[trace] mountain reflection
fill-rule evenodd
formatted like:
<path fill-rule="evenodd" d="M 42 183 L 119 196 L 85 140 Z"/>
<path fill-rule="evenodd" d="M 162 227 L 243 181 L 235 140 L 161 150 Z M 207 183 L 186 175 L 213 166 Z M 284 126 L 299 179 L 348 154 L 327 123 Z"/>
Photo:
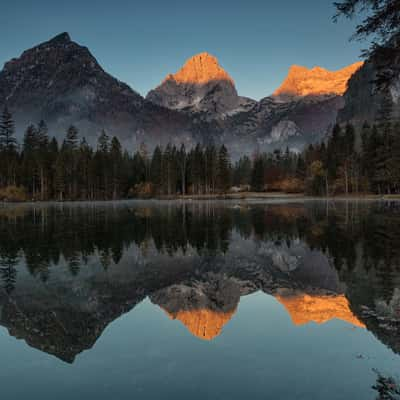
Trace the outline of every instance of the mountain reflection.
<path fill-rule="evenodd" d="M 73 362 L 77 354 L 92 347 L 108 324 L 130 310 L 147 297 L 164 310 L 170 319 L 181 321 L 195 337 L 208 340 L 216 338 L 236 312 L 241 297 L 259 291 L 275 297 L 287 311 L 295 325 L 310 323 L 325 323 L 332 319 L 339 319 L 357 327 L 366 328 L 396 352 L 400 353 L 400 209 L 396 203 L 377 203 L 369 202 L 265 204 L 203 202 L 183 203 L 127 202 L 110 205 L 92 204 L 20 206 L 3 206 L 0 210 L 0 324 L 8 329 L 10 335 L 24 339 L 29 345 L 56 356 L 67 362 Z"/>

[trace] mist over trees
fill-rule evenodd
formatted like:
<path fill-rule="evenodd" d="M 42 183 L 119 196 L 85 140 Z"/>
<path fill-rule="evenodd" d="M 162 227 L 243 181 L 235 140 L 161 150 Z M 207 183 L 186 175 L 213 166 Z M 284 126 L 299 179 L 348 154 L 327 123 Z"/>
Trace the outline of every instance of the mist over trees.
<path fill-rule="evenodd" d="M 310 146 L 301 153 L 276 150 L 270 153 L 257 153 L 250 156 L 245 155 L 233 163 L 226 147 L 206 146 L 197 145 L 189 149 L 168 144 L 165 148 L 157 146 L 150 155 L 144 143 L 133 153 L 124 150 L 116 137 L 111 137 L 104 131 L 99 135 L 96 149 L 92 148 L 74 126 L 69 127 L 62 143 L 50 137 L 45 121 L 27 127 L 22 143 L 17 142 L 11 113 L 5 108 L 0 117 L 0 199 L 12 201 L 25 200 L 114 200 L 124 198 L 187 195 L 213 195 L 251 191 L 259 192 L 272 191 L 322 196 L 345 195 L 364 193 L 389 194 L 400 194 L 400 124 L 391 120 L 391 103 L 390 98 L 383 106 L 375 125 L 364 124 L 358 131 L 350 124 L 343 126 L 336 125 L 326 142 Z"/>

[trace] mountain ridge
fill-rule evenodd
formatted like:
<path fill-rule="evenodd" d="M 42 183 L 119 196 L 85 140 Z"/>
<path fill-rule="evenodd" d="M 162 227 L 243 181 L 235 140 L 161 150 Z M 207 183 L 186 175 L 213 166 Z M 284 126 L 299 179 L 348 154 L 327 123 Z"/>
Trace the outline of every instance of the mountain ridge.
<path fill-rule="evenodd" d="M 14 115 L 19 138 L 27 126 L 42 119 L 46 120 L 50 131 L 60 139 L 70 125 L 76 125 L 93 145 L 103 128 L 110 134 L 118 137 L 125 148 L 138 147 L 140 143 L 146 142 L 150 149 L 169 142 L 189 146 L 212 143 L 218 145 L 225 143 L 231 150 L 234 158 L 246 153 L 251 155 L 255 151 L 269 151 L 288 147 L 299 151 L 307 145 L 324 139 L 336 121 L 338 111 L 344 106 L 343 91 L 343 76 L 331 84 L 341 86 L 332 94 L 317 94 L 284 98 L 280 95 L 273 95 L 257 101 L 238 95 L 233 78 L 222 68 L 216 57 L 206 52 L 193 56 L 174 74 L 169 74 L 159 86 L 149 92 L 145 98 L 126 84 L 113 77 L 103 69 L 88 48 L 73 41 L 66 31 L 51 39 L 23 52 L 21 56 L 8 61 L 0 72 L 0 107 L 7 104 Z M 309 70 L 305 67 L 293 66 L 290 71 L 305 71 L 306 80 L 314 73 L 318 75 L 334 74 L 320 67 Z M 356 69 L 356 63 L 344 69 L 348 78 L 348 70 Z M 285 81 L 276 93 L 285 86 Z"/>
<path fill-rule="evenodd" d="M 282 99 L 286 99 L 313 96 L 337 95 L 342 96 L 346 92 L 349 79 L 364 65 L 364 62 L 357 62 L 338 70 L 333 71 L 317 66 L 310 69 L 306 67 L 293 64 L 290 68 L 287 76 L 279 88 L 274 91 L 273 96 Z"/>
<path fill-rule="evenodd" d="M 20 137 L 27 126 L 42 119 L 46 120 L 50 130 L 59 138 L 70 125 L 75 125 L 93 145 L 102 129 L 118 136 L 125 148 L 136 145 L 145 139 L 150 142 L 165 143 L 175 136 L 183 140 L 193 140 L 194 127 L 192 121 L 186 116 L 158 106 L 145 100 L 140 94 L 106 72 L 100 65 L 88 48 L 72 41 L 68 33 L 62 33 L 49 40 L 23 52 L 20 57 L 11 59 L 0 72 L 0 106 L 7 105 L 13 114 Z"/>

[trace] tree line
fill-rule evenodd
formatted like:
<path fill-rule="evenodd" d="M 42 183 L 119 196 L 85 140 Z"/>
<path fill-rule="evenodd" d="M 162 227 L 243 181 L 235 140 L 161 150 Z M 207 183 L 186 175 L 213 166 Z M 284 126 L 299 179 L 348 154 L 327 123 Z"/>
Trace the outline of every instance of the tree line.
<path fill-rule="evenodd" d="M 104 130 L 98 138 L 96 150 L 92 148 L 84 137 L 80 137 L 77 127 L 70 126 L 61 145 L 54 137 L 50 138 L 46 123 L 42 121 L 35 125 L 30 125 L 26 130 L 21 145 L 16 140 L 13 118 L 6 106 L 0 118 L 0 189 L 6 199 L 8 194 L 13 195 L 17 188 L 24 191 L 28 199 L 47 200 L 51 199 L 64 200 L 106 200 L 124 198 L 137 195 L 168 195 L 194 193 L 194 194 L 226 192 L 230 188 L 232 169 L 228 152 L 225 146 L 217 147 L 212 145 L 205 147 L 198 145 L 187 152 L 184 145 L 179 148 L 170 144 L 163 148 L 157 146 L 151 156 L 143 143 L 133 155 L 123 149 L 117 137 L 109 137 Z"/>
<path fill-rule="evenodd" d="M 320 144 L 310 145 L 301 153 L 277 150 L 270 153 L 255 153 L 251 157 L 246 155 L 233 163 L 226 147 L 211 145 L 203 146 L 199 144 L 190 149 L 169 144 L 164 148 L 157 146 L 150 155 L 144 143 L 133 154 L 123 149 L 117 137 L 111 137 L 104 131 L 99 135 L 95 150 L 81 135 L 76 127 L 70 126 L 61 145 L 54 137 L 50 137 L 45 121 L 27 127 L 21 144 L 16 140 L 13 118 L 6 106 L 0 118 L 0 199 L 17 200 L 111 200 L 139 196 L 208 195 L 226 193 L 230 191 L 280 191 L 292 193 L 305 193 L 311 195 L 330 195 L 360 193 L 392 194 L 400 192 L 400 124 L 391 122 L 389 104 L 386 110 L 384 104 L 381 119 L 372 125 L 365 124 L 358 131 L 351 123 L 344 126 L 336 125 L 328 139 Z"/>

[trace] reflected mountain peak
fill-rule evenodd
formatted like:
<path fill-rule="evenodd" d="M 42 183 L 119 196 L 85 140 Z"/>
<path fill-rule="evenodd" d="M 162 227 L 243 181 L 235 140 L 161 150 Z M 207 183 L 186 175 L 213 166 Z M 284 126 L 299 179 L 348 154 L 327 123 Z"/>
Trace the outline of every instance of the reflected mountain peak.
<path fill-rule="evenodd" d="M 318 295 L 299 293 L 279 295 L 275 297 L 285 308 L 288 312 L 294 325 L 298 326 L 313 322 L 319 324 L 324 324 L 334 319 L 341 320 L 357 327 L 364 328 L 366 327 L 364 323 L 359 320 L 351 311 L 348 299 L 342 294 Z"/>
<path fill-rule="evenodd" d="M 210 341 L 214 339 L 220 335 L 224 326 L 231 320 L 236 311 L 228 312 L 227 313 L 204 309 L 197 309 L 199 310 L 179 311 L 172 314 L 166 311 L 167 315 L 173 320 L 179 320 L 189 331 L 192 335 L 200 339 Z"/>
<path fill-rule="evenodd" d="M 154 293 L 151 297 L 152 302 L 159 305 L 172 320 L 178 320 L 183 323 L 192 335 L 204 340 L 211 340 L 220 335 L 224 326 L 228 323 L 235 313 L 242 293 L 243 283 L 231 277 L 221 274 L 216 274 L 211 272 L 203 275 L 201 280 L 194 280 L 177 285 L 173 285 L 169 287 Z"/>

